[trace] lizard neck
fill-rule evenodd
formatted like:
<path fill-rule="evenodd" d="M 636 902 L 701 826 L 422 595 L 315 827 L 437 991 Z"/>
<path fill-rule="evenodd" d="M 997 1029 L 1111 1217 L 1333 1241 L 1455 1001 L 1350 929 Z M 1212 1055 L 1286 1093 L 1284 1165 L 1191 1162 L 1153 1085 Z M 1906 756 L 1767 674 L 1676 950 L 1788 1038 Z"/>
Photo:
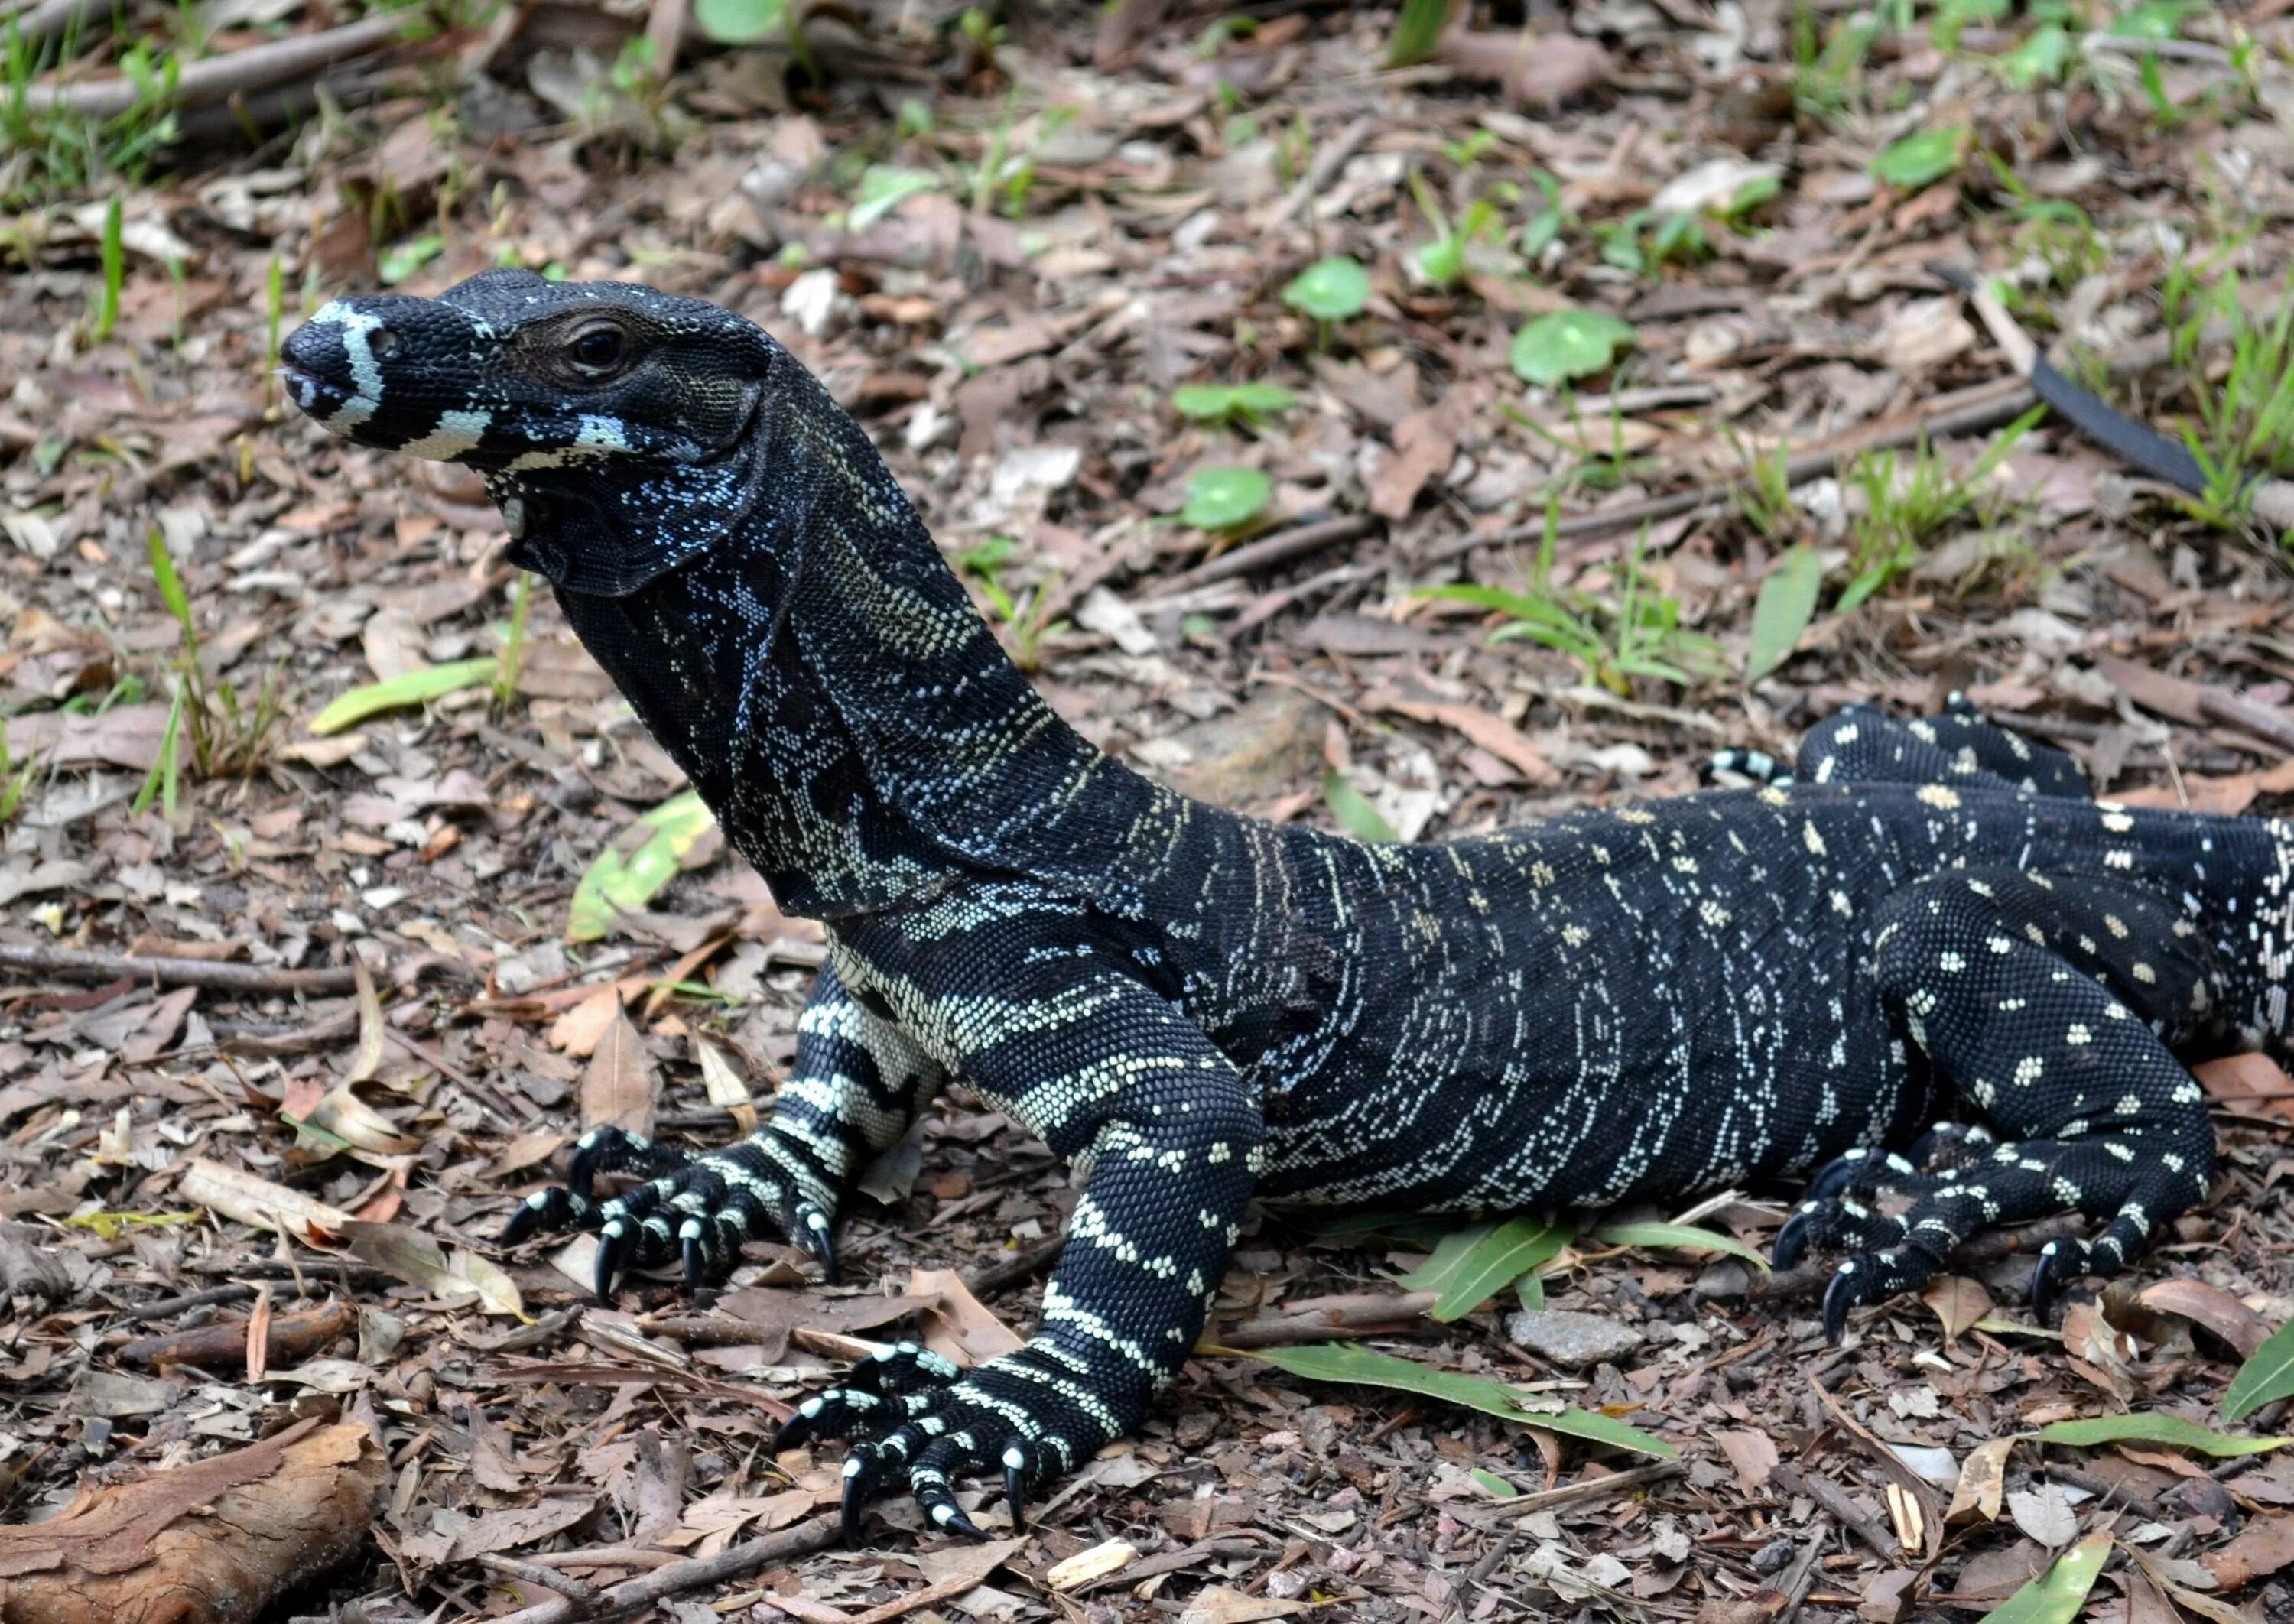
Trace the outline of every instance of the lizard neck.
<path fill-rule="evenodd" d="M 690 778 L 732 841 L 767 879 L 785 909 L 831 918 L 899 906 L 973 873 L 1023 873 L 1135 916 L 1192 826 L 1227 817 L 1157 786 L 1099 751 L 1053 712 L 1002 650 L 865 434 L 808 374 L 763 396 L 737 451 L 709 466 L 620 474 L 612 459 L 500 475 L 494 491 L 520 536 L 521 557 L 551 578 L 573 627 Z"/>

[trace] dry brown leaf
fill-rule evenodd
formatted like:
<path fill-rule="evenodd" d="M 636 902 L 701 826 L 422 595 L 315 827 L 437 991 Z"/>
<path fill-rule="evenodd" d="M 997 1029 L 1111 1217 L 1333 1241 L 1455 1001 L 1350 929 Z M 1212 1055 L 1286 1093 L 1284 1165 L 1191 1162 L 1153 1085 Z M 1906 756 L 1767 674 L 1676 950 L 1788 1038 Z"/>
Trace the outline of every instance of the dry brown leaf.
<path fill-rule="evenodd" d="M 176 1186 L 179 1198 L 254 1228 L 267 1230 L 281 1229 L 305 1240 L 342 1233 L 354 1220 L 347 1213 L 281 1185 L 204 1158 L 194 1158 Z"/>
<path fill-rule="evenodd" d="M 1974 1279 L 1955 1275 L 1940 1275 L 1933 1278 L 1921 1294 L 1922 1301 L 1938 1315 L 1946 1342 L 1956 1340 L 1992 1311 L 1993 1303 L 1987 1290 Z"/>
<path fill-rule="evenodd" d="M 1517 34 L 1502 34 L 1457 28 L 1447 34 L 1436 48 L 1436 57 L 1467 77 L 1501 81 L 1510 101 L 1518 103 L 1555 103 L 1589 90 L 1608 80 L 1615 65 L 1607 52 L 1591 41 L 1571 35 L 1523 31 Z"/>
<path fill-rule="evenodd" d="M 1024 1342 L 978 1300 L 953 1270 L 912 1270 L 908 1295 L 924 1301 L 925 1342 L 930 1348 L 960 1365 L 973 1367 L 1021 1348 Z"/>
<path fill-rule="evenodd" d="M 553 1022 L 547 1039 L 551 1045 L 577 1059 L 590 1057 L 617 1019 L 622 1018 L 624 994 L 630 990 L 630 984 L 617 982 L 587 991 Z"/>
<path fill-rule="evenodd" d="M 1946 1512 L 1946 1522 L 1954 1525 L 1997 1520 L 2002 1507 L 2005 1466 L 2016 1440 L 2011 1437 L 1989 1441 L 1970 1451 L 1962 1464 L 1960 1476 Z"/>
<path fill-rule="evenodd" d="M 1745 1493 L 1756 1494 L 1765 1487 L 1770 1475 L 1779 1463 L 1779 1454 L 1772 1439 L 1764 1433 L 1743 1430 L 1731 1430 L 1717 1433 L 1714 1438 L 1733 1467 Z"/>
<path fill-rule="evenodd" d="M 2237 1352 L 2241 1360 L 2249 1359 L 2270 1333 L 2270 1327 L 2260 1316 L 2224 1289 L 2194 1279 L 2168 1279 L 2148 1285 L 2137 1294 L 2136 1300 L 2144 1308 L 2187 1320 L 2207 1330 Z"/>
<path fill-rule="evenodd" d="M 1561 783 L 1561 775 L 1534 742 L 1499 715 L 1469 704 L 1413 699 L 1383 686 L 1364 697 L 1365 708 L 1388 711 L 1429 724 L 1446 727 L 1506 762 L 1534 786 L 1550 786 Z"/>
<path fill-rule="evenodd" d="M 2240 1106 L 2251 1102 L 2251 1108 L 2263 1113 L 2294 1119 L 2294 1082 L 2273 1058 L 2257 1052 L 2208 1060 L 2192 1068 L 2192 1074 L 2210 1098 L 2228 1105 Z"/>
<path fill-rule="evenodd" d="M 2243 1530 L 2225 1547 L 2200 1555 L 2199 1560 L 2225 1589 L 2237 1589 L 2257 1579 L 2278 1572 L 2294 1562 L 2294 1517 L 2280 1513 L 2262 1513 L 2250 1517 Z"/>
<path fill-rule="evenodd" d="M 598 1041 L 579 1081 L 581 1119 L 586 1128 L 614 1125 L 639 1136 L 651 1134 L 657 1069 L 635 1026 L 616 999 L 614 1015 Z"/>
<path fill-rule="evenodd" d="M 354 1255 L 378 1269 L 451 1301 L 475 1295 L 489 1311 L 525 1319 L 522 1299 L 515 1283 L 498 1266 L 464 1248 L 449 1254 L 429 1236 L 403 1226 L 351 1220 L 341 1231 Z"/>
<path fill-rule="evenodd" d="M 718 1048 L 696 1034 L 688 1040 L 699 1067 L 709 1103 L 726 1110 L 733 1116 L 737 1131 L 744 1136 L 755 1133 L 758 1124 L 756 1108 L 748 1089 Z"/>

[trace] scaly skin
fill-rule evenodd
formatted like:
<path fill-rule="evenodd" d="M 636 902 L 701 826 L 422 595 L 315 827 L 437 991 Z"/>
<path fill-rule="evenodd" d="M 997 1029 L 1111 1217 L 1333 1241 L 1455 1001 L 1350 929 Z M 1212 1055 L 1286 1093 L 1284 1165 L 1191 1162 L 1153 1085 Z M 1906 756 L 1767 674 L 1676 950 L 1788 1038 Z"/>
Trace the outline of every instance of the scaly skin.
<path fill-rule="evenodd" d="M 1824 1306 L 1835 1338 L 1851 1308 L 1920 1286 L 1973 1229 L 2077 1207 L 2105 1228 L 2041 1257 L 2034 1292 L 2119 1269 L 2208 1189 L 2214 1141 L 2183 1056 L 2242 1044 L 2284 1049 L 2294 840 L 2280 824 L 2125 810 L 2089 801 L 2071 762 L 1961 712 L 1910 723 L 1852 710 L 1810 734 L 1790 785 L 1684 797 L 1430 848 L 1369 847 L 1190 802 L 1103 756 L 1058 719 L 1005 657 L 859 426 L 761 329 L 711 304 L 634 288 L 487 272 L 433 300 L 374 296 L 331 304 L 287 343 L 285 374 L 301 409 L 359 443 L 460 460 L 484 475 L 525 565 L 549 578 L 570 621 L 789 912 L 824 920 L 830 950 L 770 1123 L 746 1142 L 696 1157 L 601 1129 L 583 1140 L 565 1187 L 530 1198 L 506 1238 L 580 1224 L 600 1231 L 599 1292 L 628 1268 L 679 1261 L 694 1284 L 722 1275 L 747 1238 L 787 1235 L 834 1266 L 831 1231 L 846 1189 L 953 1076 L 1090 1172 L 1035 1336 L 1020 1352 L 964 1373 L 908 1349 L 806 1402 L 783 1437 L 847 1436 L 848 1524 L 869 1496 L 905 1482 L 940 1526 L 976 1534 L 953 1492 L 965 1474 L 1000 1476 L 1013 1505 L 1136 1425 L 1200 1336 L 1249 1202 L 1449 1211 L 1582 1208 L 1822 1169 L 1777 1249 L 1848 1248 Z M 602 1202 L 590 1181 L 608 1168 L 650 1180 Z M 1900 1217 L 1878 1216 L 1872 1198 L 1891 1189 L 1914 1198 Z M 1962 1107 L 1989 1128 L 1922 1133 Z"/>

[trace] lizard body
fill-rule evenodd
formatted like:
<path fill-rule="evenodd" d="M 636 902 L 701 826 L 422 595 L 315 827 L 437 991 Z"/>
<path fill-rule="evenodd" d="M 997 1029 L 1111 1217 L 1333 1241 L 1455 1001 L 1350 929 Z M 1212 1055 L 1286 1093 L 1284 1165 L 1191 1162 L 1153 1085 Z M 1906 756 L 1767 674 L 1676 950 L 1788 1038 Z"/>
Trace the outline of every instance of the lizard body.
<path fill-rule="evenodd" d="M 849 1435 L 847 1507 L 905 1482 L 940 1526 L 977 1532 L 952 1495 L 957 1476 L 1000 1471 L 1013 1503 L 1135 1425 L 1201 1332 L 1249 1202 L 1438 1212 L 1583 1207 L 1821 1170 L 1777 1246 L 1847 1249 L 1824 1308 L 1835 1338 L 1851 1307 L 1921 1286 L 1973 1229 L 2077 1207 L 2104 1227 L 2042 1255 L 2034 1293 L 2119 1268 L 2208 1190 L 2213 1132 L 2183 1057 L 2242 1045 L 2284 1049 L 2294 934 L 2294 831 L 2281 824 L 2126 809 L 2092 801 L 2070 760 L 1960 711 L 1911 723 L 1855 710 L 1810 732 L 1793 784 L 1688 796 L 1428 847 L 1369 846 L 1192 802 L 1102 754 L 1056 717 L 1002 653 L 861 428 L 761 329 L 711 304 L 634 288 L 487 272 L 433 300 L 375 296 L 328 305 L 285 346 L 289 389 L 305 412 L 361 443 L 460 459 L 484 473 L 525 564 L 550 579 L 570 621 L 789 912 L 824 919 L 830 949 L 770 1122 L 748 1141 L 697 1157 L 606 1129 L 584 1138 L 568 1180 L 519 1207 L 508 1236 L 579 1224 L 601 1230 L 600 1292 L 626 1268 L 679 1260 L 693 1284 L 722 1273 L 747 1238 L 785 1234 L 834 1267 L 831 1230 L 844 1190 L 954 1076 L 1089 1172 L 1036 1335 L 1020 1352 L 964 1373 L 911 1349 L 805 1402 L 784 1438 Z M 591 1194 L 603 1169 L 648 1175 L 613 1200 Z M 1899 1217 L 1873 1205 L 1883 1190 L 1913 1198 Z"/>

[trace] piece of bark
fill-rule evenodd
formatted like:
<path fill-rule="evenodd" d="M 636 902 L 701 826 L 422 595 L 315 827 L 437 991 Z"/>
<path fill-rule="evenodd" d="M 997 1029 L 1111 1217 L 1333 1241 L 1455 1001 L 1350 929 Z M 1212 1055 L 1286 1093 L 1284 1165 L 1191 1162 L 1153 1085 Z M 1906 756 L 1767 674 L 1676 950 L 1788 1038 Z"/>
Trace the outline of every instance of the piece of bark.
<path fill-rule="evenodd" d="M 249 1336 L 249 1320 L 242 1318 L 188 1330 L 143 1337 L 122 1345 L 118 1354 L 128 1361 L 152 1367 L 173 1364 L 216 1368 L 238 1365 L 244 1360 Z M 355 1328 L 355 1315 L 346 1303 L 331 1303 L 317 1311 L 273 1318 L 265 1342 L 266 1365 L 289 1365 L 317 1353 L 338 1337 L 351 1335 Z"/>
<path fill-rule="evenodd" d="M 86 1490 L 56 1518 L 28 1527 L 0 1528 L 0 1624 L 238 1624 L 256 1619 L 275 1598 L 350 1558 L 368 1537 L 387 1476 L 386 1458 L 365 1426 L 351 1422 L 325 1427 L 312 1418 L 245 1449 L 110 1486 Z"/>
<path fill-rule="evenodd" d="M 0 1300 L 20 1295 L 37 1296 L 51 1302 L 63 1301 L 70 1295 L 70 1279 L 48 1250 L 53 1243 L 47 1232 L 26 1224 L 0 1223 Z"/>

